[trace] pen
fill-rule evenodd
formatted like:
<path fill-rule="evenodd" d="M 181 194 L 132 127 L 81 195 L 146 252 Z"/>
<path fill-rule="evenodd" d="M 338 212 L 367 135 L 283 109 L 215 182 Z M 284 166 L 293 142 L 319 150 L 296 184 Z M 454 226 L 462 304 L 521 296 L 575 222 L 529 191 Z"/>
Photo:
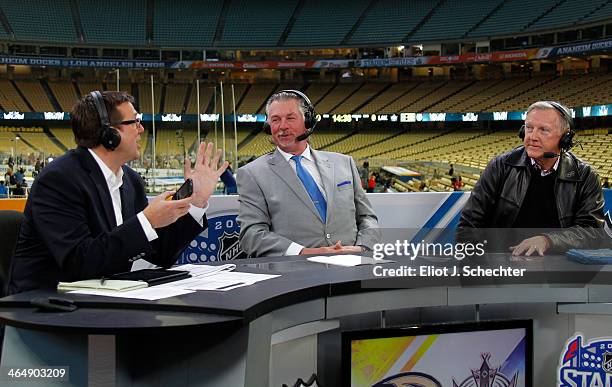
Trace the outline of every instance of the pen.
<path fill-rule="evenodd" d="M 215 289 L 217 290 L 221 290 L 231 288 L 235 286 L 242 285 L 246 284 L 242 282 L 239 282 L 237 283 L 226 285 Z"/>
<path fill-rule="evenodd" d="M 106 279 L 103 275 L 100 280 L 100 285 L 104 285 L 106 281 Z"/>

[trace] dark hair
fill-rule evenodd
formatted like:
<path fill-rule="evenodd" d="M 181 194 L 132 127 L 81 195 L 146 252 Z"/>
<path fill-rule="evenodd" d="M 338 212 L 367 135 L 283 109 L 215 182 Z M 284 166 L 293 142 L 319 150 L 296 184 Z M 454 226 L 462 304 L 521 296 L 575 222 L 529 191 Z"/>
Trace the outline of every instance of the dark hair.
<path fill-rule="evenodd" d="M 101 143 L 101 127 L 100 116 L 96 108 L 94 101 L 94 97 L 87 93 L 73 108 L 71 114 L 71 122 L 76 144 L 82 147 L 93 148 Z M 116 114 L 116 106 L 126 102 L 134 103 L 134 98 L 126 92 L 112 91 L 101 92 L 107 112 L 112 124 L 113 118 Z"/>

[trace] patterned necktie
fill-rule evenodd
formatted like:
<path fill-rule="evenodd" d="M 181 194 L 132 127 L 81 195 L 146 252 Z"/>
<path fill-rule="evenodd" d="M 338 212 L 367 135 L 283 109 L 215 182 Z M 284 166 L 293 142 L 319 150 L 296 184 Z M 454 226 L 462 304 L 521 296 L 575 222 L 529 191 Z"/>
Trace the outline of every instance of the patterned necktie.
<path fill-rule="evenodd" d="M 296 165 L 296 172 L 298 177 L 301 181 L 319 213 L 324 224 L 326 221 L 326 210 L 327 204 L 325 199 L 322 193 L 318 187 L 314 179 L 308 171 L 302 166 L 301 161 L 302 156 L 295 155 L 290 158 L 295 161 Z"/>

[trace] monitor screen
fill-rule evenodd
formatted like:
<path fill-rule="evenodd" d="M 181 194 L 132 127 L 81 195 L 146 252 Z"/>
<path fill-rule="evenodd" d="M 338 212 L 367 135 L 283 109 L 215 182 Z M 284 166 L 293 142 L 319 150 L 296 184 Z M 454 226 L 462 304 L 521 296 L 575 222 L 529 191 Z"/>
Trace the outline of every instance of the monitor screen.
<path fill-rule="evenodd" d="M 485 386 L 508 387 L 525 387 L 531 385 L 532 367 L 532 320 L 512 320 L 454 324 L 445 324 L 415 327 L 342 332 L 342 348 L 343 382 L 344 386 L 363 387 L 397 387 L 401 386 L 438 387 L 472 387 Z"/>

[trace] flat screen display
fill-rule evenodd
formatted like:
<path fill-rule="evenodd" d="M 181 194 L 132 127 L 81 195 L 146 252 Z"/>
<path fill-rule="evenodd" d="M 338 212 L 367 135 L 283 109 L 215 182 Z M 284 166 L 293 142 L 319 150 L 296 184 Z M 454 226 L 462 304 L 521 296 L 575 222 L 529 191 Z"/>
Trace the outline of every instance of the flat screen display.
<path fill-rule="evenodd" d="M 512 320 L 454 324 L 445 324 L 404 328 L 382 329 L 346 332 L 342 332 L 342 350 L 343 382 L 344 386 L 363 387 L 482 387 L 531 387 L 532 369 L 532 320 Z"/>

